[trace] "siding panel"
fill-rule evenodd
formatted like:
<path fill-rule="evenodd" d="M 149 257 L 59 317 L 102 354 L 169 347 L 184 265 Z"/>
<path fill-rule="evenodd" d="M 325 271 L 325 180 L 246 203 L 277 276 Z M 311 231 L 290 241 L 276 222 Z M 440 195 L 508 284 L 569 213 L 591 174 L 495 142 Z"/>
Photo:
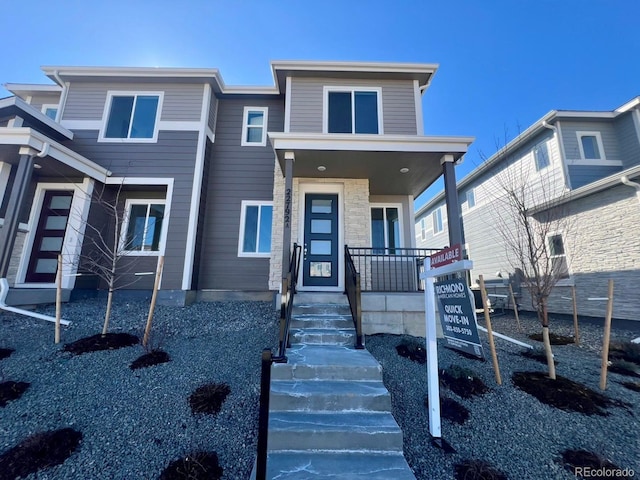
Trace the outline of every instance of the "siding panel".
<path fill-rule="evenodd" d="M 631 112 L 623 115 L 616 120 L 615 125 L 620 149 L 621 159 L 623 163 L 623 168 L 629 168 L 640 163 L 640 142 L 633 118 L 632 113 Z"/>
<path fill-rule="evenodd" d="M 618 145 L 618 140 L 613 122 L 586 122 L 562 121 L 561 124 L 563 139 L 567 160 L 578 160 L 581 158 L 578 143 L 577 131 L 595 131 L 600 132 L 603 145 L 605 158 L 608 160 L 621 160 L 622 158 Z"/>

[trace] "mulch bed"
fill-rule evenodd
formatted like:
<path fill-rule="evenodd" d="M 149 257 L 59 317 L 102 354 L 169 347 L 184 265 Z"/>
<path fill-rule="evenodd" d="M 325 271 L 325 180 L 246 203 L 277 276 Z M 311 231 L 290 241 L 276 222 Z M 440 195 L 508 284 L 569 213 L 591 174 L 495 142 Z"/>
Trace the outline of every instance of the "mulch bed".
<path fill-rule="evenodd" d="M 4 348 L 0 348 L 0 360 L 7 358 L 15 351 L 12 349 Z"/>
<path fill-rule="evenodd" d="M 527 349 L 519 354 L 522 356 L 534 360 L 542 364 L 547 365 L 547 360 L 546 355 L 544 351 Z M 554 358 L 554 365 L 558 366 L 558 363 Z"/>
<path fill-rule="evenodd" d="M 130 368 L 134 370 L 142 368 L 145 368 L 156 365 L 169 362 L 171 360 L 169 354 L 161 350 L 154 350 L 139 357 L 130 364 Z"/>
<path fill-rule="evenodd" d="M 7 381 L 0 383 L 0 407 L 5 407 L 9 401 L 15 400 L 20 398 L 30 385 L 30 383 L 24 382 Z"/>
<path fill-rule="evenodd" d="M 159 480 L 217 480 L 223 477 L 223 469 L 219 465 L 218 457 L 216 452 L 199 452 L 174 461 L 170 463 L 168 467 L 160 474 Z"/>
<path fill-rule="evenodd" d="M 582 450 L 566 450 L 561 453 L 561 458 L 558 462 L 578 478 L 585 477 L 602 480 L 615 478 L 618 479 L 628 479 L 630 476 L 625 475 L 622 469 L 608 460 L 593 452 Z M 579 475 L 579 469 L 583 470 Z"/>
<path fill-rule="evenodd" d="M 633 391 L 638 392 L 640 392 L 640 382 L 622 382 L 621 384 L 626 388 Z"/>
<path fill-rule="evenodd" d="M 454 465 L 455 477 L 456 480 L 507 480 L 507 476 L 486 462 L 478 460 L 468 460 Z"/>
<path fill-rule="evenodd" d="M 226 384 L 221 384 L 214 383 L 210 384 L 207 384 L 197 388 L 188 399 L 191 407 L 192 413 L 217 414 L 220 410 L 224 401 L 231 391 L 229 386 Z"/>
<path fill-rule="evenodd" d="M 0 455 L 0 478 L 9 480 L 25 477 L 42 469 L 61 464 L 76 450 L 82 438 L 82 433 L 70 428 L 65 428 L 59 430 L 37 433 L 27 438 L 19 444 Z"/>
<path fill-rule="evenodd" d="M 550 333 L 549 336 L 551 345 L 563 345 L 574 344 L 574 338 L 553 333 Z M 543 342 L 543 337 L 542 333 L 537 333 L 535 334 L 530 334 L 528 337 L 534 341 Z"/>
<path fill-rule="evenodd" d="M 440 400 L 440 409 L 441 417 L 447 420 L 451 421 L 460 425 L 464 424 L 469 417 L 470 413 L 468 409 L 456 401 L 448 397 L 442 397 Z M 424 403 L 427 410 L 429 407 L 428 397 L 425 397 Z"/>
<path fill-rule="evenodd" d="M 405 343 L 400 344 L 395 347 L 399 355 L 421 364 L 426 364 L 426 351 L 424 346 L 414 343 Z"/>
<path fill-rule="evenodd" d="M 126 333 L 108 333 L 104 335 L 98 334 L 90 337 L 86 337 L 69 344 L 64 344 L 63 351 L 68 352 L 74 355 L 78 355 L 86 353 L 107 350 L 112 350 L 132 346 L 139 343 L 139 337 Z"/>
<path fill-rule="evenodd" d="M 440 382 L 446 387 L 462 398 L 469 398 L 475 395 L 481 395 L 490 391 L 481 379 L 477 377 L 473 371 L 454 365 L 440 372 Z"/>

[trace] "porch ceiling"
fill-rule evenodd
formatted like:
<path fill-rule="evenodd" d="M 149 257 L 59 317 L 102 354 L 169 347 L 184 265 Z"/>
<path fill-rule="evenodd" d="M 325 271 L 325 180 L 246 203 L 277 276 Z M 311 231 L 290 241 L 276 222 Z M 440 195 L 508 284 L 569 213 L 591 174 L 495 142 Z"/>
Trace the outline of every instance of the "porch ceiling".
<path fill-rule="evenodd" d="M 313 134 L 309 135 L 269 132 L 269 136 L 283 173 L 285 152 L 293 152 L 295 159 L 293 166 L 293 177 L 318 178 L 369 178 L 370 195 L 409 195 L 418 196 L 442 174 L 441 160 L 444 155 L 451 154 L 456 161 L 466 152 L 473 138 L 469 137 L 449 137 L 354 135 Z M 408 173 L 400 173 L 402 168 L 408 168 Z M 318 171 L 319 166 L 325 166 L 325 171 Z"/>

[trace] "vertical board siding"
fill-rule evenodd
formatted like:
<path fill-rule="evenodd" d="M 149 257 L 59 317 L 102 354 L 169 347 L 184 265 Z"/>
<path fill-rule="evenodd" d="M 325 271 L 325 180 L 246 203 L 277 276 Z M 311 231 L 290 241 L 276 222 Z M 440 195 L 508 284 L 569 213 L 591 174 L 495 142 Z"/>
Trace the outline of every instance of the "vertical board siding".
<path fill-rule="evenodd" d="M 291 114 L 290 131 L 302 133 L 323 133 L 323 86 L 355 87 L 380 87 L 382 91 L 383 126 L 385 134 L 396 134 L 417 135 L 417 130 L 415 104 L 415 92 L 412 80 L 401 81 L 395 80 L 363 80 L 308 78 L 293 78 L 291 84 Z"/>
<path fill-rule="evenodd" d="M 202 251 L 199 271 L 198 288 L 203 289 L 214 289 L 256 291 L 268 291 L 269 258 L 256 258 L 238 257 L 239 224 L 242 200 L 255 200 L 272 201 L 275 156 L 269 141 L 265 147 L 240 146 L 244 106 L 268 106 L 268 131 L 283 131 L 284 117 L 283 99 L 267 100 L 240 98 L 236 99 L 220 99 L 215 142 L 207 159 L 209 166 L 208 180 L 204 187 L 207 192 Z"/>
<path fill-rule="evenodd" d="M 581 131 L 600 132 L 601 137 L 604 150 L 604 157 L 608 160 L 621 160 L 621 154 L 619 149 L 617 136 L 613 122 L 608 121 L 588 122 L 565 121 L 563 120 L 561 124 L 565 153 L 567 160 L 577 160 L 581 159 L 578 141 L 577 132 Z"/>
<path fill-rule="evenodd" d="M 628 112 L 619 117 L 614 124 L 616 129 L 622 162 L 625 169 L 640 164 L 640 140 L 633 118 L 633 112 Z"/>
<path fill-rule="evenodd" d="M 168 121 L 200 121 L 204 89 L 203 84 L 129 83 L 123 82 L 117 83 L 88 82 L 84 83 L 71 83 L 69 89 L 63 115 L 63 120 L 102 120 L 108 91 L 143 91 L 164 92 L 163 108 L 160 119 Z"/>

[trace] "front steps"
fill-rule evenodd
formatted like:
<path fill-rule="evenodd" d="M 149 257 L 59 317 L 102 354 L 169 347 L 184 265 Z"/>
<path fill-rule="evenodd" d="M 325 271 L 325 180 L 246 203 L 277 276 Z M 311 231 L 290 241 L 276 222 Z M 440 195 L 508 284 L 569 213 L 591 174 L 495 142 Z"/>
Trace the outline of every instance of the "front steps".
<path fill-rule="evenodd" d="M 390 395 L 382 383 L 382 368 L 368 351 L 354 349 L 355 333 L 345 295 L 305 294 L 297 297 L 293 312 L 291 334 L 291 347 L 287 351 L 288 363 L 272 365 L 271 378 L 267 472 L 268 479 L 378 479 L 416 480 L 404 457 L 402 433 L 391 413 Z"/>

